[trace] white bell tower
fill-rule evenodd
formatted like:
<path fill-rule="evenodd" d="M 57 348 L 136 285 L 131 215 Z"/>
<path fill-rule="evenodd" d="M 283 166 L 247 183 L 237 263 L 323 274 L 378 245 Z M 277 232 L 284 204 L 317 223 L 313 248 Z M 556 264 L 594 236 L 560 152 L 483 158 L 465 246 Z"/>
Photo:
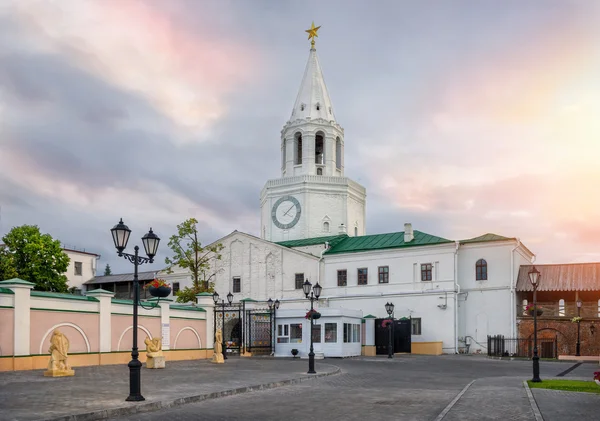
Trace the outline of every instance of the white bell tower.
<path fill-rule="evenodd" d="M 261 193 L 261 237 L 274 242 L 334 235 L 338 235 L 338 227 L 342 224 L 348 228 L 347 235 L 365 235 L 365 217 L 366 191 L 364 187 L 344 176 L 344 130 L 337 122 L 316 51 L 314 38 L 319 27 L 315 28 L 313 23 L 312 28 L 308 30 L 311 47 L 303 78 L 290 118 L 281 130 L 281 178 L 267 181 Z"/>

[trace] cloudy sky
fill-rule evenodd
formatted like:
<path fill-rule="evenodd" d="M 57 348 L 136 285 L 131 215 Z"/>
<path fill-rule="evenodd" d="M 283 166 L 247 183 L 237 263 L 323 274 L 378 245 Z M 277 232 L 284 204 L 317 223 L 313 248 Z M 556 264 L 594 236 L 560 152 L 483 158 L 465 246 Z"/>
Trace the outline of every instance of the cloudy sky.
<path fill-rule="evenodd" d="M 289 118 L 308 55 L 307 29 L 312 21 L 322 26 L 316 46 L 338 120 L 345 129 L 346 174 L 368 188 L 367 229 L 369 233 L 402 231 L 404 222 L 412 222 L 415 229 L 451 239 L 468 238 L 490 232 L 520 238 L 544 262 L 600 261 L 600 2 L 557 0 L 472 1 L 230 0 L 0 0 L 0 177 L 1 235 L 17 224 L 35 224 L 64 243 L 101 254 L 100 267 L 110 262 L 115 272 L 130 271 L 131 265 L 116 258 L 109 230 L 121 216 L 133 231 L 132 239 L 140 238 L 150 226 L 164 239 L 155 268 L 162 267 L 167 241 L 178 223 L 194 215 L 201 223 L 202 238 L 208 243 L 236 229 L 259 235 L 259 192 L 267 179 L 279 177 L 280 130 Z"/>

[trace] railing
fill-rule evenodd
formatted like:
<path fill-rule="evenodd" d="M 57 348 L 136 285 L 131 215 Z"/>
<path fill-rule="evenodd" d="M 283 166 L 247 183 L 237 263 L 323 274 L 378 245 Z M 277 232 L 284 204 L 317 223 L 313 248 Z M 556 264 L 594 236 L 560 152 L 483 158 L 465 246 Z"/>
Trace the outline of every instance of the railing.
<path fill-rule="evenodd" d="M 506 338 L 500 334 L 493 336 L 488 336 L 488 356 L 501 357 L 515 357 L 532 358 L 534 343 L 533 338 L 529 339 L 515 338 Z M 538 355 L 542 358 L 557 358 L 558 352 L 556 338 L 538 338 Z"/>
<path fill-rule="evenodd" d="M 556 302 L 548 303 L 541 302 L 536 304 L 539 310 L 537 316 L 539 318 L 564 318 L 569 320 L 578 315 L 578 309 L 575 302 L 565 302 L 564 306 Z M 600 309 L 597 303 L 583 303 L 583 304 L 580 310 L 580 317 L 590 319 L 596 319 L 600 318 Z M 525 311 L 526 305 L 517 305 L 517 317 L 533 317 L 533 313 Z"/>

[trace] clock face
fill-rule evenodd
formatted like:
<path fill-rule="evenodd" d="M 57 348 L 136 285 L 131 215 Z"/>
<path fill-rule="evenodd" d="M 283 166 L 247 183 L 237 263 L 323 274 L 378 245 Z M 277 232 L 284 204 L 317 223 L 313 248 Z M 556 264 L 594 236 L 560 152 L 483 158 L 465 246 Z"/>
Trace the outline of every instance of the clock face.
<path fill-rule="evenodd" d="M 296 198 L 292 196 L 283 196 L 277 200 L 273 206 L 271 214 L 273 222 L 279 229 L 289 229 L 295 226 L 299 221 L 301 213 L 301 208 L 300 204 Z"/>

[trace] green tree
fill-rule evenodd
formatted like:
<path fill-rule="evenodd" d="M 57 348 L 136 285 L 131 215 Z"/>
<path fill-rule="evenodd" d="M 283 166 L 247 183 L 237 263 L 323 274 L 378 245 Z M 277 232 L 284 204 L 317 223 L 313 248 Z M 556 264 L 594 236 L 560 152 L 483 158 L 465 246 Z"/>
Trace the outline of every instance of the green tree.
<path fill-rule="evenodd" d="M 104 276 L 108 276 L 112 275 L 111 269 L 109 264 L 107 262 L 104 272 Z"/>
<path fill-rule="evenodd" d="M 0 281 L 15 278 L 19 276 L 14 265 L 14 260 L 12 254 L 8 250 L 8 248 L 4 246 L 0 246 Z"/>
<path fill-rule="evenodd" d="M 35 289 L 43 291 L 68 292 L 67 279 L 65 275 L 70 261 L 69 257 L 64 253 L 58 240 L 54 240 L 49 234 L 41 234 L 38 226 L 32 225 L 24 225 L 12 228 L 2 239 L 5 245 L 4 257 L 1 258 L 17 273 L 10 276 L 16 276 L 24 280 L 35 283 Z"/>
<path fill-rule="evenodd" d="M 177 226 L 177 234 L 171 235 L 168 245 L 174 255 L 165 259 L 165 263 L 170 266 L 166 269 L 167 273 L 173 273 L 172 267 L 177 266 L 189 270 L 191 275 L 192 283 L 192 287 L 186 287 L 177 293 L 177 302 L 194 302 L 196 294 L 203 292 L 214 292 L 214 283 L 209 280 L 217 274 L 214 268 L 214 263 L 222 258 L 220 252 L 224 247 L 220 243 L 204 247 L 203 248 L 199 240 L 197 227 L 198 221 L 194 218 L 190 218 Z"/>

